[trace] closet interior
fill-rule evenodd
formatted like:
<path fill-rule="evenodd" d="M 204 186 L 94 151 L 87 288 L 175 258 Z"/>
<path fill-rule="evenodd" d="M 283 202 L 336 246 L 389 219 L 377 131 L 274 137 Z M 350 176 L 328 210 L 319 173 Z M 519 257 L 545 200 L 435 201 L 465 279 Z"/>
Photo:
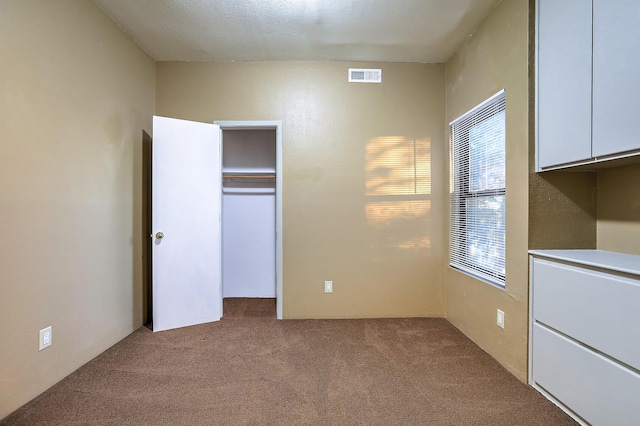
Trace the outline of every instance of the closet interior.
<path fill-rule="evenodd" d="M 276 134 L 276 129 L 222 129 L 222 290 L 222 298 L 276 298 Z"/>

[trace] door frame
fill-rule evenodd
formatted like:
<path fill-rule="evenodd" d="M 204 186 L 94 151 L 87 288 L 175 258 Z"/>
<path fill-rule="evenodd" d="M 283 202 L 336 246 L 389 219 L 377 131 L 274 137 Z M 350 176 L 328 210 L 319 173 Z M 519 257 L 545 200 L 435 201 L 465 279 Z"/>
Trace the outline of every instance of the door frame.
<path fill-rule="evenodd" d="M 283 187 L 282 135 L 282 121 L 246 121 L 242 120 L 236 121 L 217 120 L 212 123 L 220 126 L 223 141 L 225 130 L 276 130 L 276 183 L 275 206 L 275 227 L 276 245 L 275 249 L 276 289 L 276 301 L 277 319 L 283 319 L 283 242 L 283 220 L 282 209 L 283 195 L 282 191 Z"/>

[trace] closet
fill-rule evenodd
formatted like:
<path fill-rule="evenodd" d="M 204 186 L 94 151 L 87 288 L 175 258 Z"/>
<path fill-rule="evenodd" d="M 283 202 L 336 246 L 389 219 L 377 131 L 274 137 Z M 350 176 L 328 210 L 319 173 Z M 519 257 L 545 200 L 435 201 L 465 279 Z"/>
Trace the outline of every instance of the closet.
<path fill-rule="evenodd" d="M 153 331 L 160 331 L 220 320 L 224 315 L 223 298 L 276 298 L 276 318 L 283 318 L 282 289 L 282 123 L 278 121 L 224 121 L 211 124 L 165 117 L 153 116 L 154 133 L 151 163 L 151 227 L 150 231 L 151 270 L 150 313 Z"/>
<path fill-rule="evenodd" d="M 277 232 L 279 211 L 278 176 L 279 142 L 280 122 L 215 122 L 221 126 L 222 134 L 222 207 L 221 212 L 222 298 L 278 298 L 278 266 L 280 258 L 278 254 Z M 278 316 L 280 317 L 281 305 L 278 299 Z"/>

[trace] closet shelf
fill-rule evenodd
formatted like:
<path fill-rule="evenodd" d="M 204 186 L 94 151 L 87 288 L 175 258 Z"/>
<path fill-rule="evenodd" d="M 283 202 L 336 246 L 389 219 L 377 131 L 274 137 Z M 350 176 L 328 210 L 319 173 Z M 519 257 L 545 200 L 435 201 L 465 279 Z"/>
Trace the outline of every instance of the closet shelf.
<path fill-rule="evenodd" d="M 275 174 L 246 175 L 242 174 L 223 174 L 223 179 L 228 180 L 239 180 L 237 181 L 246 180 L 254 180 L 258 181 L 271 180 L 275 180 L 276 176 Z"/>
<path fill-rule="evenodd" d="M 271 187 L 262 188 L 248 187 L 223 187 L 222 190 L 223 194 L 259 194 L 261 195 L 266 194 L 275 194 L 275 188 Z"/>
<path fill-rule="evenodd" d="M 275 168 L 225 168 L 223 167 L 222 171 L 223 175 L 266 175 L 270 174 L 275 176 L 276 172 Z"/>

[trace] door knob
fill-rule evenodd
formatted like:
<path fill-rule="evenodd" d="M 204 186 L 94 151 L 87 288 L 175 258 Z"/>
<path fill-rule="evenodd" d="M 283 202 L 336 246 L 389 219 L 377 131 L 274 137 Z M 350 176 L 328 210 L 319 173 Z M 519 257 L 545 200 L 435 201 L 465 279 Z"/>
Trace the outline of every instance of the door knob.
<path fill-rule="evenodd" d="M 164 234 L 163 232 L 160 232 L 156 233 L 156 237 L 159 241 L 160 240 L 164 238 Z"/>

